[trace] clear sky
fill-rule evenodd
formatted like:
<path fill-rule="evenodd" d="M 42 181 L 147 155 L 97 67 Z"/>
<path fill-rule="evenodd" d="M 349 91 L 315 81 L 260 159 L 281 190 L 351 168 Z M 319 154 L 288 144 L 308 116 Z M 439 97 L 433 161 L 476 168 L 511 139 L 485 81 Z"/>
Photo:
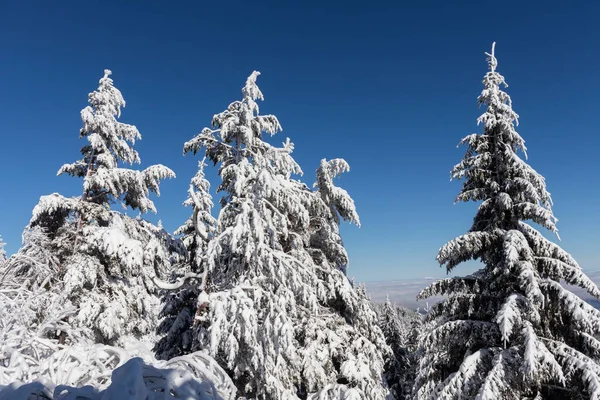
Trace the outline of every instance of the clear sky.
<path fill-rule="evenodd" d="M 20 245 L 20 234 L 40 196 L 56 191 L 68 196 L 81 194 L 81 180 L 55 174 L 61 165 L 78 158 L 83 141 L 79 140 L 80 112 L 106 67 L 113 71 L 113 79 L 128 103 L 120 120 L 137 125 L 144 139 L 136 144 L 144 166 L 161 162 L 176 171 L 177 179 L 164 182 L 153 221 L 161 218 L 166 229 L 172 231 L 190 215 L 181 205 L 199 158 L 181 155 L 183 143 L 210 123 L 211 117 L 239 97 L 246 78 L 254 69 L 263 72 L 258 82 L 266 98 L 260 111 L 277 115 L 285 131 L 273 140 L 280 144 L 288 135 L 297 146 L 294 155 L 306 173 L 302 179 L 311 185 L 320 158 L 345 157 L 353 170 L 338 181 L 355 199 L 363 227 L 344 226 L 341 231 L 352 261 L 348 273 L 359 281 L 390 280 L 445 275 L 434 260 L 438 249 L 448 240 L 467 231 L 475 211 L 474 204 L 452 204 L 461 184 L 449 181 L 449 170 L 464 154 L 456 145 L 463 136 L 477 131 L 477 99 L 486 67 L 484 52 L 497 41 L 498 71 L 506 77 L 516 112 L 521 116 L 519 130 L 529 148 L 529 163 L 545 176 L 554 200 L 563 245 L 587 271 L 600 268 L 600 183 L 598 115 L 600 27 L 598 2 L 530 1 L 298 1 L 130 1 L 3 1 L 0 13 L 0 232 L 11 254 Z M 456 268 L 458 274 L 471 272 L 469 266 Z"/>

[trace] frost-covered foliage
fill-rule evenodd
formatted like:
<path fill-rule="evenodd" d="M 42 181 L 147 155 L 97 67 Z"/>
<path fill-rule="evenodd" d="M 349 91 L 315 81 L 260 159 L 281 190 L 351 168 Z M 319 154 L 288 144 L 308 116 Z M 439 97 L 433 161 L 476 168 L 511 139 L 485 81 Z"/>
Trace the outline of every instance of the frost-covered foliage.
<path fill-rule="evenodd" d="M 263 141 L 263 135 L 273 135 L 282 129 L 274 115 L 260 115 L 256 101 L 264 99 L 256 83 L 258 72 L 254 72 L 247 80 L 241 101 L 235 101 L 223 112 L 214 116 L 211 128 L 207 128 L 184 145 L 184 152 L 197 152 L 205 148 L 207 158 L 220 166 L 219 174 L 222 179 L 217 191 L 224 193 L 216 231 L 206 250 L 204 290 L 198 295 L 192 349 L 205 348 L 230 373 L 241 395 L 251 398 L 272 399 L 308 398 L 319 399 L 384 399 L 387 393 L 383 380 L 383 357 L 389 351 L 368 300 L 361 291 L 356 291 L 341 270 L 348 260 L 338 233 L 339 218 L 358 223 L 358 218 L 352 201 L 346 192 L 333 186 L 332 178 L 348 168 L 343 160 L 323 161 L 317 175 L 317 192 L 291 177 L 302 172 L 290 154 L 295 146 L 288 139 L 280 148 Z"/>
<path fill-rule="evenodd" d="M 141 136 L 136 127 L 117 121 L 125 102 L 120 91 L 112 85 L 111 70 L 105 70 L 97 90 L 89 94 L 89 105 L 80 112 L 83 123 L 80 133 L 81 138 L 86 137 L 89 143 L 81 148 L 83 158 L 71 164 L 66 164 L 61 167 L 57 174 L 66 173 L 73 176 L 84 178 L 83 200 L 99 204 L 106 204 L 113 201 L 120 201 L 124 207 L 128 206 L 141 212 L 156 211 L 155 206 L 148 196 L 151 191 L 159 195 L 159 183 L 161 179 L 175 177 L 174 172 L 162 165 L 154 165 L 140 171 L 119 167 L 119 163 L 131 164 L 140 162 L 140 157 L 132 146 Z"/>
<path fill-rule="evenodd" d="M 483 133 L 469 135 L 460 142 L 467 146 L 465 157 L 452 171 L 452 178 L 465 180 L 457 201 L 479 201 L 480 205 L 469 232 L 449 242 L 440 249 L 437 259 L 450 273 L 456 265 L 470 259 L 482 260 L 484 268 L 469 276 L 444 279 L 433 284 L 420 293 L 421 299 L 438 294 L 448 298 L 432 308 L 428 316 L 431 327 L 422 334 L 421 343 L 424 350 L 414 388 L 415 395 L 420 399 L 519 399 L 600 398 L 600 340 L 600 312 L 563 287 L 561 281 L 584 288 L 594 297 L 599 298 L 600 292 L 572 257 L 526 222 L 530 221 L 556 233 L 556 220 L 551 209 L 552 202 L 543 177 L 518 156 L 517 151 L 525 152 L 524 141 L 515 129 L 518 115 L 513 111 L 510 96 L 500 89 L 505 84 L 504 77 L 496 71 L 497 63 L 493 47 L 488 59 L 490 71 L 485 76 L 479 102 L 486 109 L 477 122 L 483 125 Z"/>
<path fill-rule="evenodd" d="M 58 316 L 30 329 L 19 329 L 20 337 L 10 334 L 11 341 L 2 341 L 0 352 L 0 399 L 13 400 L 36 398 L 45 399 L 88 399 L 92 400 L 125 399 L 206 399 L 235 400 L 235 387 L 227 375 L 206 352 L 198 352 L 166 361 L 157 361 L 149 350 L 149 345 L 142 342 L 129 341 L 126 345 L 126 349 L 93 343 L 81 337 L 76 345 L 63 345 L 59 340 L 45 338 L 43 334 L 44 326 L 61 322 Z M 12 304 L 14 297 L 4 292 L 0 294 L 1 300 Z M 0 326 L 3 337 L 7 328 L 15 328 L 1 320 Z M 29 292 L 29 297 L 38 298 L 39 293 Z M 14 319 L 10 322 L 20 322 Z"/>
<path fill-rule="evenodd" d="M 0 288 L 23 288 L 35 291 L 43 291 L 52 303 L 70 304 L 77 309 L 76 313 L 65 317 L 64 322 L 73 327 L 88 327 L 99 343 L 116 344 L 122 336 L 132 335 L 139 337 L 153 333 L 157 323 L 159 303 L 157 282 L 168 277 L 172 262 L 183 252 L 178 242 L 173 240 L 166 232 L 141 219 L 132 218 L 96 205 L 85 209 L 101 208 L 95 221 L 86 225 L 78 232 L 76 220 L 65 219 L 61 224 L 61 228 L 55 232 L 49 231 L 46 217 L 53 214 L 47 211 L 45 199 L 54 198 L 61 206 L 86 204 L 74 199 L 68 199 L 56 194 L 43 198 L 34 211 L 34 215 L 24 235 L 24 242 L 18 253 L 11 257 L 5 265 L 0 276 Z M 36 324 L 55 311 L 46 304 L 40 304 L 30 323 Z M 77 211 L 81 208 L 74 208 L 69 211 Z"/>
<path fill-rule="evenodd" d="M 77 316 L 78 310 L 69 300 L 67 296 L 59 296 L 51 291 L 42 289 L 30 290 L 22 287 L 12 288 L 3 287 L 0 291 L 0 399 L 30 399 L 29 394 L 37 393 L 51 399 L 146 399 L 145 395 L 151 394 L 150 399 L 181 399 L 197 398 L 234 400 L 236 388 L 227 375 L 206 352 L 198 352 L 166 361 L 157 361 L 150 350 L 152 343 L 131 338 L 122 341 L 122 348 L 94 343 L 93 329 L 69 323 L 69 318 Z M 141 360 L 130 359 L 140 356 L 148 365 L 142 364 Z M 40 318 L 40 311 L 48 309 Z M 31 382 L 24 386 L 21 382 Z M 126 397 L 128 393 L 133 397 Z"/>
<path fill-rule="evenodd" d="M 6 244 L 2 239 L 0 236 L 0 267 L 6 261 L 7 257 L 7 256 L 6 252 L 4 248 Z"/>
<path fill-rule="evenodd" d="M 206 165 L 203 159 L 199 164 L 199 169 L 197 173 L 192 179 L 187 198 L 183 205 L 192 207 L 192 215 L 174 234 L 181 235 L 181 239 L 187 251 L 187 256 L 179 266 L 174 271 L 173 278 L 176 282 L 170 287 L 165 287 L 164 306 L 160 316 L 165 318 L 161 321 L 157 331 L 159 335 L 163 335 L 155 347 L 159 358 L 167 359 L 189 352 L 192 341 L 194 316 L 197 309 L 197 302 L 200 295 L 206 297 L 206 283 L 207 269 L 205 265 L 207 247 L 215 232 L 216 226 L 216 219 L 210 214 L 213 204 L 210 192 L 210 184 L 205 177 L 204 169 Z"/>
<path fill-rule="evenodd" d="M 56 352 L 59 348 L 90 340 L 93 336 L 91 331 L 85 327 L 74 327 L 68 323 L 68 319 L 76 315 L 77 310 L 69 300 L 63 297 L 58 293 L 42 289 L 34 290 L 29 290 L 23 287 L 11 287 L 3 283 L 0 292 L 0 384 L 6 384 L 17 381 L 26 381 L 47 376 L 49 366 L 57 356 Z M 22 254 L 17 254 L 11 259 L 20 258 Z M 63 362 L 59 356 L 58 363 Z"/>
<path fill-rule="evenodd" d="M 395 399 L 410 399 L 415 375 L 416 366 L 418 362 L 417 341 L 421 326 L 422 318 L 420 314 L 415 311 L 406 308 L 391 304 L 388 297 L 384 303 L 374 303 L 374 307 L 378 315 L 379 325 L 392 352 L 387 356 L 385 366 L 385 376 L 392 395 Z"/>

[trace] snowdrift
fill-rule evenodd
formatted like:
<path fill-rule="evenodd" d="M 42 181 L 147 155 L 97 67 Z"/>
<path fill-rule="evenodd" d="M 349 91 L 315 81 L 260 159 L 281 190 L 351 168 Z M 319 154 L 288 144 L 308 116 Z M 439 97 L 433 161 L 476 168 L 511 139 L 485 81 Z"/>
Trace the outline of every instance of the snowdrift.
<path fill-rule="evenodd" d="M 133 357 L 125 350 L 109 346 L 95 345 L 87 349 L 71 347 L 60 350 L 52 357 L 35 366 L 29 373 L 39 379 L 29 383 L 14 382 L 0 388 L 0 400 L 22 400 L 37 399 L 70 400 L 151 400 L 165 399 L 234 400 L 236 389 L 226 373 L 217 365 L 215 361 L 203 352 L 199 352 L 165 361 L 154 360 L 150 353 L 146 353 L 146 361 L 140 357 Z M 10 363 L 8 368 L 0 367 L 0 380 L 10 375 L 6 374 L 6 370 L 11 368 Z M 110 366 L 114 364 L 118 365 L 111 373 Z"/>

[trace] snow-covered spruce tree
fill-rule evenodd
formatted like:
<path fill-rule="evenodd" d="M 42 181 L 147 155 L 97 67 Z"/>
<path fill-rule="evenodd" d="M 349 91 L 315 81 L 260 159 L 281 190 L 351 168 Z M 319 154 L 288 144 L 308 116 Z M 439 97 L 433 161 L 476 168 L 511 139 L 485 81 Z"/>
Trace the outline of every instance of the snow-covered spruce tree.
<path fill-rule="evenodd" d="M 109 77 L 110 71 L 106 70 L 97 90 L 89 94 L 89 106 L 81 111 L 83 123 L 80 136 L 87 138 L 88 144 L 81 149 L 82 159 L 59 169 L 58 175 L 65 173 L 84 178 L 82 198 L 66 198 L 56 193 L 42 198 L 33 211 L 33 215 L 27 230 L 37 230 L 34 242 L 26 242 L 20 255 L 7 263 L 2 279 L 2 286 L 20 284 L 31 290 L 43 288 L 55 293 L 78 309 L 77 315 L 68 317 L 70 326 L 84 326 L 92 330 L 98 343 L 115 344 L 125 335 L 140 336 L 153 333 L 156 327 L 159 301 L 155 280 L 169 276 L 172 258 L 178 255 L 181 247 L 163 230 L 139 218 L 131 218 L 110 209 L 111 203 L 118 202 L 139 212 L 156 211 L 153 203 L 148 196 L 151 191 L 159 195 L 159 183 L 161 179 L 175 176 L 171 170 L 161 165 L 151 166 L 141 171 L 120 167 L 120 163 L 130 164 L 141 161 L 132 144 L 141 137 L 136 127 L 118 121 L 121 107 L 125 106 L 124 99 Z M 30 258 L 27 253 L 32 251 L 48 257 Z M 40 319 L 49 310 L 40 309 Z"/>
<path fill-rule="evenodd" d="M 415 372 L 417 360 L 417 339 L 421 325 L 421 316 L 415 311 L 411 310 L 392 304 L 388 297 L 384 303 L 374 303 L 374 307 L 378 315 L 379 325 L 383 333 L 387 343 L 393 351 L 386 357 L 385 372 L 385 376 L 391 393 L 395 399 L 410 399 L 415 376 Z"/>
<path fill-rule="evenodd" d="M 158 358 L 167 359 L 190 352 L 192 341 L 194 316 L 196 312 L 198 296 L 205 291 L 207 269 L 205 267 L 206 251 L 208 243 L 214 235 L 216 226 L 216 220 L 211 214 L 213 203 L 210 193 L 210 182 L 205 178 L 204 169 L 207 165 L 204 159 L 199 164 L 198 172 L 192 179 L 187 198 L 183 205 L 192 207 L 192 215 L 174 234 L 181 235 L 181 239 L 187 251 L 187 256 L 174 270 L 172 279 L 178 282 L 169 287 L 165 286 L 164 305 L 160 316 L 164 318 L 159 325 L 157 333 L 162 336 L 155 347 Z"/>
<path fill-rule="evenodd" d="M 270 399 L 316 398 L 323 399 L 383 399 L 387 392 L 383 382 L 383 354 L 389 351 L 368 300 L 352 288 L 337 262 L 316 262 L 309 251 L 311 234 L 322 227 L 316 225 L 316 215 L 333 221 L 335 212 L 359 222 L 350 197 L 340 203 L 338 190 L 328 204 L 321 193 L 311 191 L 307 186 L 291 177 L 302 171 L 291 155 L 293 147 L 288 138 L 281 149 L 263 141 L 263 134 L 273 135 L 282 129 L 274 115 L 260 115 L 256 100 L 264 98 L 256 84 L 257 71 L 250 75 L 243 90 L 243 99 L 232 103 L 227 110 L 213 117 L 213 129 L 207 128 L 184 145 L 184 152 L 196 152 L 205 147 L 207 158 L 220 166 L 219 175 L 223 179 L 217 190 L 224 193 L 215 236 L 207 247 L 205 290 L 198 297 L 193 348 L 205 348 L 231 375 L 241 394 L 249 398 Z M 329 181 L 345 164 L 341 159 L 332 163 Z"/>
<path fill-rule="evenodd" d="M 530 221 L 556 233 L 556 219 L 551 210 L 552 203 L 543 178 L 517 155 L 518 150 L 525 152 L 524 141 L 515 129 L 518 116 L 513 110 L 510 97 L 500 87 L 505 84 L 504 77 L 496 72 L 497 62 L 493 48 L 488 57 L 489 71 L 485 76 L 479 102 L 486 109 L 477 121 L 483 125 L 483 133 L 469 135 L 460 142 L 467 146 L 465 158 L 452 169 L 452 178 L 465 180 L 457 201 L 481 201 L 469 232 L 449 242 L 440 249 L 437 259 L 450 272 L 461 262 L 471 259 L 481 260 L 485 267 L 470 276 L 450 278 L 436 282 L 420 293 L 420 298 L 443 294 L 448 298 L 434 307 L 428 316 L 433 328 L 422 336 L 421 344 L 424 350 L 414 389 L 417 399 L 451 399 L 600 399 L 600 342 L 596 339 L 600 333 L 600 312 L 592 307 L 561 285 L 561 281 L 582 287 L 598 299 L 600 292 L 572 257 L 526 222 Z"/>

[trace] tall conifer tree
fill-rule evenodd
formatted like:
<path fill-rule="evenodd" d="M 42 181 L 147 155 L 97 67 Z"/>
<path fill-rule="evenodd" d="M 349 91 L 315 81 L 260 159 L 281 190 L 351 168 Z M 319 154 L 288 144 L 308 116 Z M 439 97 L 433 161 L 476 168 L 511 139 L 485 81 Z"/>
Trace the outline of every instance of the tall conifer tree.
<path fill-rule="evenodd" d="M 341 270 L 341 263 L 348 262 L 338 236 L 330 243 L 323 242 L 332 234 L 325 234 L 318 246 L 311 247 L 311 236 L 323 229 L 338 233 L 331 225 L 340 218 L 359 223 L 354 204 L 346 192 L 334 187 L 331 182 L 334 176 L 348 169 L 344 160 L 323 161 L 318 177 L 319 191 L 314 192 L 291 176 L 303 172 L 291 156 L 294 145 L 287 139 L 281 148 L 270 145 L 262 138 L 282 130 L 274 115 L 260 115 L 257 100 L 264 99 L 256 83 L 257 71 L 250 75 L 243 90 L 243 100 L 231 103 L 227 110 L 213 117 L 213 129 L 207 128 L 184 146 L 185 152 L 195 152 L 205 148 L 207 158 L 220 166 L 219 173 L 222 181 L 217 190 L 223 194 L 215 237 L 210 241 L 206 254 L 206 284 L 197 301 L 196 332 L 192 348 L 205 348 L 232 376 L 241 394 L 249 398 L 272 399 L 316 398 L 323 399 L 383 399 L 388 391 L 382 383 L 383 355 L 388 349 L 373 311 L 364 295 L 354 289 Z"/>
<path fill-rule="evenodd" d="M 157 322 L 159 300 L 155 283 L 169 275 L 172 260 L 178 256 L 182 249 L 165 231 L 140 218 L 132 218 L 110 209 L 110 205 L 116 202 L 142 213 L 157 210 L 149 197 L 150 191 L 159 194 L 159 181 L 176 175 L 163 165 L 154 165 L 140 171 L 127 168 L 121 164 L 139 163 L 140 159 L 132 144 L 142 137 L 136 127 L 117 121 L 125 104 L 122 94 L 113 84 L 110 71 L 106 69 L 97 89 L 88 95 L 89 105 L 81 111 L 82 125 L 79 137 L 87 139 L 87 144 L 81 148 L 82 158 L 74 163 L 63 165 L 57 173 L 83 177 L 83 193 L 81 197 L 67 198 L 57 193 L 42 197 L 36 206 L 24 236 L 25 242 L 15 257 L 6 264 L 1 283 L 13 287 L 22 285 L 30 290 L 47 289 L 51 298 L 58 296 L 63 298 L 62 303 L 72 305 L 78 312 L 64 317 L 68 326 L 83 327 L 93 333 L 93 340 L 99 343 L 118 344 L 124 336 L 132 335 L 138 337 L 154 334 Z M 64 329 L 55 329 L 63 342 L 70 340 Z M 39 320 L 52 311 L 40 305 Z M 51 338 L 54 333 L 51 329 L 46 335 Z"/>
<path fill-rule="evenodd" d="M 167 359 L 190 352 L 193 332 L 193 324 L 199 298 L 202 293 L 201 304 L 206 297 L 208 269 L 206 267 L 206 252 L 208 244 L 215 234 L 216 220 L 211 214 L 213 203 L 210 193 L 210 184 L 205 176 L 204 169 L 207 165 L 204 159 L 199 163 L 199 168 L 196 174 L 192 179 L 184 205 L 192 207 L 192 214 L 184 224 L 178 228 L 175 234 L 180 235 L 187 252 L 187 256 L 174 270 L 173 277 L 178 281 L 169 287 L 165 287 L 164 303 L 161 315 L 163 319 L 158 328 L 158 334 L 163 335 L 155 347 L 158 358 Z"/>
<path fill-rule="evenodd" d="M 459 264 L 470 259 L 480 260 L 485 266 L 470 276 L 450 278 L 436 282 L 421 292 L 420 299 L 442 294 L 448 298 L 433 308 L 428 317 L 432 328 L 421 337 L 424 351 L 414 389 L 417 399 L 600 399 L 600 342 L 596 339 L 600 333 L 600 312 L 560 285 L 562 281 L 582 287 L 596 298 L 600 298 L 600 291 L 568 253 L 542 235 L 530 222 L 557 234 L 556 221 L 551 209 L 552 203 L 544 178 L 518 156 L 519 151 L 526 155 L 524 141 L 516 130 L 518 115 L 513 111 L 510 96 L 501 89 L 506 84 L 503 76 L 496 71 L 498 65 L 493 46 L 488 58 L 489 71 L 483 79 L 484 88 L 478 100 L 485 110 L 478 120 L 484 132 L 465 137 L 461 143 L 467 147 L 464 159 L 452 169 L 451 177 L 465 181 L 456 201 L 475 201 L 480 203 L 471 228 L 468 233 L 450 241 L 440 249 L 437 260 L 450 273 Z"/>

